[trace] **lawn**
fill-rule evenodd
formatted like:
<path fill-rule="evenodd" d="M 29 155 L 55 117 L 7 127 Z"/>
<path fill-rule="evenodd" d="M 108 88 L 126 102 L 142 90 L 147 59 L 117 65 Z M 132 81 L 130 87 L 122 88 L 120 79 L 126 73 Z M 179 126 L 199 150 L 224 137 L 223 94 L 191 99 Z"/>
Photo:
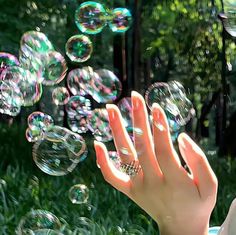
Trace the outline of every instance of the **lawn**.
<path fill-rule="evenodd" d="M 47 175 L 37 168 L 32 159 L 32 144 L 27 142 L 24 135 L 25 127 L 0 125 L 0 159 L 0 234 L 5 235 L 15 234 L 15 230 L 21 218 L 32 209 L 41 209 L 50 211 L 58 217 L 64 226 L 62 228 L 62 234 L 157 234 L 158 229 L 156 225 L 150 217 L 129 199 L 121 193 L 112 188 L 109 184 L 104 181 L 100 171 L 96 166 L 95 155 L 93 147 L 93 138 L 88 133 L 85 137 L 89 152 L 87 158 L 77 166 L 73 172 L 65 176 L 56 177 Z M 236 195 L 236 160 L 229 158 L 220 158 L 215 154 L 209 154 L 209 160 L 219 179 L 219 193 L 216 207 L 212 215 L 211 221 L 211 225 L 220 225 L 223 221 L 227 213 L 229 205 Z M 78 183 L 85 184 L 90 190 L 88 203 L 79 205 L 77 204 L 72 204 L 68 197 L 68 191 L 71 186 Z M 113 148 L 112 143 L 109 148 Z"/>

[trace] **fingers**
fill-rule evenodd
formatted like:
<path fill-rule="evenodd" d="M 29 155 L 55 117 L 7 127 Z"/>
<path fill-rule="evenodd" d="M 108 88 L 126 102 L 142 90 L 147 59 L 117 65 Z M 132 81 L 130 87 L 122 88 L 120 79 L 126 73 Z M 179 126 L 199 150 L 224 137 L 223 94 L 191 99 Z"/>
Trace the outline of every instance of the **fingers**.
<path fill-rule="evenodd" d="M 152 107 L 153 125 L 153 134 L 155 150 L 156 157 L 160 167 L 163 173 L 166 177 L 170 176 L 171 177 L 176 173 L 181 166 L 181 164 L 178 156 L 173 146 L 168 123 L 167 118 L 163 109 L 156 103 L 154 103 Z"/>
<path fill-rule="evenodd" d="M 114 142 L 118 153 L 121 158 L 121 161 L 125 163 L 129 163 L 134 160 L 137 159 L 136 152 L 133 145 L 131 140 L 125 128 L 121 114 L 117 106 L 112 104 L 108 104 L 107 103 L 106 108 L 108 112 L 109 119 L 109 123 L 112 131 Z"/>
<path fill-rule="evenodd" d="M 153 176 L 159 175 L 161 178 L 162 174 L 162 173 L 157 162 L 154 151 L 153 140 L 150 128 L 149 120 L 145 102 L 142 96 L 138 93 L 134 91 L 133 90 L 131 95 L 132 103 L 132 107 L 133 113 L 132 113 L 134 133 L 134 141 L 135 147 L 139 161 L 143 170 L 144 178 L 153 178 Z"/>
<path fill-rule="evenodd" d="M 206 198 L 217 195 L 216 194 L 217 188 L 217 179 L 205 155 L 201 149 L 198 146 L 187 134 L 183 133 L 181 133 L 178 138 L 179 146 L 180 151 L 182 156 L 187 164 L 192 174 L 194 182 L 195 182 L 199 190 L 200 195 L 202 198 Z"/>
<path fill-rule="evenodd" d="M 109 159 L 108 153 L 106 148 L 104 144 L 96 141 L 94 141 L 94 145 L 96 153 L 97 162 L 101 169 L 104 179 L 114 187 L 118 190 L 122 192 L 127 195 L 129 195 L 130 184 L 130 180 L 129 176 L 116 169 L 115 167 Z"/>

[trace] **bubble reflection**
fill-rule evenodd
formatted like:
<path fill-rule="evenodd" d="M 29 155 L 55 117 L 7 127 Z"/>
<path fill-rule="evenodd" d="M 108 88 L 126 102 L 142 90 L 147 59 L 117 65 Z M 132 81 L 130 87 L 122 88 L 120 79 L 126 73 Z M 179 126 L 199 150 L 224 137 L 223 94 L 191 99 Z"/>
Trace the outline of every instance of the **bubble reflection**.
<path fill-rule="evenodd" d="M 68 90 L 64 87 L 56 87 L 58 88 L 54 88 L 52 92 L 52 96 L 53 102 L 57 105 L 64 105 L 68 103 L 70 95 L 69 94 Z"/>

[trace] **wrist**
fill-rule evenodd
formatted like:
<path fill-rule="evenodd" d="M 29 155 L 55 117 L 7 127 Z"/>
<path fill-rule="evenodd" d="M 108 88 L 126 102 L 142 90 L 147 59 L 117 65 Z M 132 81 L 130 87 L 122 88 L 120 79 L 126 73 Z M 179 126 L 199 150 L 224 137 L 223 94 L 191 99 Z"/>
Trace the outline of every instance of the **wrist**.
<path fill-rule="evenodd" d="M 208 220 L 206 223 L 197 223 L 194 219 L 190 222 L 185 221 L 179 222 L 169 221 L 169 223 L 164 224 L 162 223 L 158 224 L 159 226 L 160 235 L 208 235 L 209 224 Z"/>

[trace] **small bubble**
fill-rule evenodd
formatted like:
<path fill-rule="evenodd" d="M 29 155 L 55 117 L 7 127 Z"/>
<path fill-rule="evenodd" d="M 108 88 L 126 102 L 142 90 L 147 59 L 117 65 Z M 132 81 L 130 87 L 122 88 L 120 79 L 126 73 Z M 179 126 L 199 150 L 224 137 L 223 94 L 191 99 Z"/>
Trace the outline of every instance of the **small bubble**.
<path fill-rule="evenodd" d="M 79 204 L 86 203 L 88 201 L 89 195 L 89 190 L 86 185 L 82 184 L 78 184 L 73 186 L 72 186 L 69 191 L 69 197 L 70 201 L 74 204 Z"/>
<path fill-rule="evenodd" d="M 65 87 L 56 87 L 58 88 L 54 88 L 52 93 L 52 97 L 53 101 L 56 105 L 64 105 L 68 103 L 70 96 L 69 92 L 68 91 Z"/>

